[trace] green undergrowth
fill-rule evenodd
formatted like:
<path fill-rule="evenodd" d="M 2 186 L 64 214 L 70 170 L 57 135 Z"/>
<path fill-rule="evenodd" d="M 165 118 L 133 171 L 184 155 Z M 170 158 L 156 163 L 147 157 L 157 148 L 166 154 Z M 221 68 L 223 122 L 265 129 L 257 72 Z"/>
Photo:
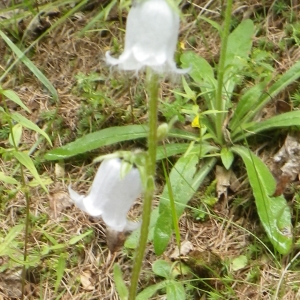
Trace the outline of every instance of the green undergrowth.
<path fill-rule="evenodd" d="M 232 15 L 229 0 L 227 10 L 222 11 L 222 17 L 216 18 L 199 14 L 197 3 L 183 5 L 183 23 L 188 26 L 180 37 L 177 60 L 182 68 L 192 67 L 189 74 L 163 84 L 159 99 L 159 122 L 168 124 L 165 137 L 157 146 L 158 205 L 152 209 L 148 239 L 151 250 L 150 263 L 141 275 L 137 299 L 156 299 L 164 296 L 168 299 L 196 299 L 205 294 L 208 299 L 240 299 L 242 289 L 260 291 L 260 281 L 268 276 L 267 265 L 276 270 L 279 279 L 265 286 L 264 293 L 275 299 L 285 299 L 285 294 L 296 293 L 299 276 L 298 252 L 300 244 L 299 207 L 299 188 L 296 182 L 287 182 L 289 193 L 284 190 L 278 195 L 274 194 L 279 185 L 264 158 L 277 152 L 289 132 L 298 132 L 300 124 L 300 90 L 298 86 L 300 63 L 293 56 L 285 66 L 285 53 L 297 49 L 300 41 L 300 27 L 297 12 L 285 1 L 266 2 L 243 19 L 241 15 Z M 10 270 L 21 269 L 21 293 L 24 300 L 26 282 L 40 287 L 40 293 L 35 299 L 41 298 L 46 285 L 52 292 L 52 299 L 59 299 L 69 292 L 75 297 L 84 291 L 86 298 L 96 292 L 86 288 L 83 274 L 71 278 L 71 270 L 77 270 L 88 255 L 103 255 L 93 271 L 103 264 L 107 249 L 104 243 L 91 247 L 99 238 L 95 227 L 77 220 L 69 208 L 63 211 L 63 216 L 58 222 L 42 209 L 38 213 L 32 211 L 38 194 L 44 199 L 51 195 L 54 182 L 67 184 L 81 176 L 70 172 L 58 180 L 52 172 L 58 163 L 65 163 L 67 173 L 76 165 L 89 174 L 82 180 L 91 179 L 95 169 L 90 164 L 95 157 L 118 150 L 145 149 L 148 132 L 145 84 L 143 76 L 129 77 L 107 69 L 103 72 L 93 69 L 73 73 L 73 83 L 69 90 L 71 96 L 78 100 L 69 119 L 62 112 L 61 96 L 54 84 L 37 65 L 34 60 L 45 37 L 86 7 L 89 1 L 54 1 L 42 4 L 37 8 L 33 0 L 0 9 L 5 15 L 5 21 L 1 22 L 0 32 L 6 60 L 11 60 L 9 65 L 0 60 L 0 146 L 1 162 L 0 177 L 1 223 L 5 224 L 0 233 L 0 256 L 6 258 L 0 269 L 1 279 Z M 96 34 L 112 35 L 108 47 L 115 53 L 121 53 L 124 22 L 122 18 L 129 8 L 129 1 L 111 1 L 89 15 L 89 21 L 79 28 L 77 38 L 94 38 Z M 241 243 L 237 236 L 246 236 L 243 248 L 234 246 L 231 255 L 219 253 L 225 250 L 220 245 L 214 249 L 198 247 L 202 237 L 192 241 L 189 252 L 169 257 L 170 249 L 182 248 L 186 236 L 196 235 L 196 228 L 215 225 L 213 232 L 224 232 Z M 127 259 L 118 261 L 109 271 L 120 299 L 127 299 L 129 278 L 125 268 L 133 264 L 133 253 L 138 247 L 139 230 L 135 230 L 127 239 L 119 255 Z M 49 98 L 47 109 L 38 111 L 38 123 L 32 116 L 36 113 L 11 84 L 8 78 L 15 77 L 14 81 L 20 88 L 25 81 L 17 71 L 20 66 L 26 69 Z M 216 192 L 218 179 L 215 175 L 217 166 L 238 176 L 242 183 L 238 191 L 228 190 L 228 211 L 233 210 L 238 216 L 227 215 Z M 29 32 L 21 33 L 18 25 L 22 19 L 35 18 L 43 11 L 51 11 L 55 8 L 61 12 L 50 22 L 51 26 L 34 38 L 27 39 Z M 271 39 L 267 21 L 274 25 L 275 20 L 281 20 L 283 38 L 277 43 Z M 211 53 L 210 44 L 214 40 L 203 33 L 206 29 L 218 42 L 218 53 Z M 288 104 L 288 111 L 282 111 L 273 107 L 281 99 Z M 8 220 L 8 213 L 15 204 L 17 209 L 12 213 L 19 218 Z M 34 141 L 25 139 L 29 134 L 37 137 Z M 81 229 L 76 230 L 69 225 L 73 222 Z M 44 201 L 39 205 L 48 208 L 50 204 Z M 95 288 L 100 290 L 100 283 L 93 283 Z M 265 141 L 268 146 L 259 150 Z M 224 243 L 235 243 L 228 238 Z M 277 144 L 274 137 L 281 140 Z"/>

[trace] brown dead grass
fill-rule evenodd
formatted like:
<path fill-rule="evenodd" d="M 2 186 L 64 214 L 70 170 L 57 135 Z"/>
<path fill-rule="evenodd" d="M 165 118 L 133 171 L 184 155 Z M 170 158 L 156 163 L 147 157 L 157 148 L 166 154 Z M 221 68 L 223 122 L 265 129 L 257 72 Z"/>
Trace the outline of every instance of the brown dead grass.
<path fill-rule="evenodd" d="M 67 192 L 68 183 L 73 181 L 78 191 L 86 192 L 92 177 L 85 175 L 87 167 L 84 162 L 75 166 L 70 161 L 65 165 L 63 177 L 56 173 L 54 164 L 44 163 L 41 173 L 47 174 L 54 181 L 49 187 L 49 197 L 41 189 L 31 189 L 30 209 L 32 216 L 38 218 L 42 215 L 47 216 L 47 221 L 31 233 L 29 239 L 29 253 L 41 248 L 48 243 L 42 236 L 41 228 L 54 236 L 61 243 L 67 243 L 70 238 L 82 233 L 89 228 L 94 228 L 94 235 L 88 243 L 81 243 L 82 247 L 66 246 L 66 253 L 70 255 L 60 287 L 65 291 L 61 299 L 73 299 L 118 299 L 112 273 L 113 264 L 117 263 L 121 266 L 126 284 L 129 285 L 132 265 L 132 252 L 124 248 L 113 254 L 106 247 L 105 229 L 101 221 L 94 221 L 70 204 Z M 60 101 L 56 104 L 34 76 L 21 64 L 2 82 L 2 87 L 13 89 L 27 106 L 32 109 L 32 114 L 26 116 L 34 122 L 38 122 L 40 113 L 55 108 L 63 119 L 65 127 L 71 130 L 72 134 L 65 139 L 58 134 L 53 146 L 58 147 L 76 138 L 76 131 L 78 120 L 76 114 L 84 98 L 73 92 L 76 82 L 74 77 L 80 72 L 84 73 L 97 72 L 110 79 L 110 72 L 103 60 L 105 51 L 110 48 L 112 35 L 121 40 L 123 35 L 118 28 L 120 24 L 108 21 L 110 33 L 103 35 L 96 33 L 87 33 L 81 38 L 77 34 L 98 10 L 85 12 L 77 18 L 70 19 L 61 26 L 52 31 L 37 44 L 31 59 L 36 66 L 41 69 L 57 90 Z M 247 214 L 227 209 L 232 204 L 228 203 L 221 211 L 215 211 L 216 216 L 212 216 L 204 222 L 195 222 L 188 211 L 180 218 L 180 230 L 182 241 L 191 241 L 194 251 L 210 251 L 219 255 L 231 274 L 230 287 L 236 294 L 226 299 L 271 299 L 283 275 L 279 298 L 287 300 L 300 298 L 297 286 L 300 282 L 300 272 L 283 271 L 292 257 L 287 257 L 282 260 L 282 269 L 275 267 L 269 255 L 262 254 L 250 261 L 247 267 L 235 272 L 230 269 L 230 259 L 246 253 L 247 249 L 256 239 L 248 232 L 259 232 L 259 223 L 248 218 Z M 220 41 L 216 32 L 205 22 L 197 23 L 194 16 L 189 16 L 183 21 L 180 39 L 185 45 L 186 50 L 192 49 L 212 63 L 217 62 L 220 46 Z M 55 280 L 55 265 L 49 256 L 44 256 L 38 265 L 30 269 L 26 291 L 29 299 L 56 299 L 57 295 L 53 287 Z M 20 267 L 13 266 L 0 273 L 0 299 L 18 299 L 20 295 Z M 25 204 L 24 194 L 20 192 L 5 207 L 5 216 L 1 216 L 1 227 L 3 232 L 8 232 L 11 227 L 18 223 Z M 285 35 L 280 24 L 281 19 L 273 15 L 267 8 L 268 14 L 263 26 L 266 31 L 266 38 L 276 45 L 283 39 Z M 205 16 L 219 22 L 221 9 L 219 1 L 195 1 L 192 5 L 196 16 Z M 145 258 L 140 284 L 140 289 L 159 280 L 151 274 L 151 263 L 160 257 L 155 256 L 152 245 L 149 245 Z M 292 46 L 287 52 L 281 52 L 275 66 L 280 73 L 286 70 L 299 58 L 299 47 Z M 256 1 L 247 1 L 247 3 L 235 2 L 234 7 L 234 15 L 240 19 L 254 16 L 255 11 L 261 8 L 261 3 Z M 38 136 L 25 130 L 22 147 L 28 150 L 36 141 Z M 7 58 L 10 54 L 1 40 L 0 43 L 0 68 L 5 69 L 7 65 Z M 126 90 L 116 100 L 126 107 L 132 98 L 132 90 Z M 248 280 L 249 271 L 255 264 L 259 271 L 258 279 L 252 283 Z M 173 239 L 161 258 L 168 260 L 176 247 L 176 243 Z M 1 161 L 1 172 L 12 170 L 13 164 Z M 140 201 L 134 208 L 132 213 L 135 217 L 140 214 L 141 205 Z M 212 289 L 224 288 L 215 279 L 212 283 Z M 185 39 L 190 36 L 194 36 L 196 41 L 192 44 Z M 270 8 L 273 2 L 265 0 L 265 7 Z M 37 150 L 45 150 L 46 144 L 40 144 Z M 111 126 L 113 122 L 108 121 L 104 126 Z M 2 141 L 3 147 L 8 147 L 7 142 Z M 163 299 L 160 295 L 151 299 Z M 109 90 L 110 80 L 105 83 Z M 12 104 L 11 110 L 19 109 Z M 178 257 L 179 261 L 184 261 L 183 257 Z M 77 263 L 72 262 L 72 258 L 77 259 Z M 194 299 L 201 299 L 198 294 Z M 54 258 L 59 254 L 53 252 Z M 142 116 L 140 122 L 147 117 Z"/>

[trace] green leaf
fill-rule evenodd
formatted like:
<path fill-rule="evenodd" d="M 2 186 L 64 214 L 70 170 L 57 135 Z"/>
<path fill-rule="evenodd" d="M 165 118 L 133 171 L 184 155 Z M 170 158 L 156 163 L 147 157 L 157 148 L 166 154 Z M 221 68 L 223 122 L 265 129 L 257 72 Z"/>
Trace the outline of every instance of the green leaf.
<path fill-rule="evenodd" d="M 199 171 L 197 173 L 197 165 L 199 161 L 198 156 L 194 154 L 190 154 L 186 156 L 181 156 L 173 167 L 169 175 L 173 194 L 176 206 L 177 217 L 179 218 L 183 212 L 187 203 L 193 196 L 195 192 L 213 167 L 216 162 L 216 158 L 212 158 L 202 165 Z M 159 255 L 164 251 L 169 241 L 172 231 L 170 231 L 170 224 L 173 224 L 172 219 L 168 187 L 166 185 L 160 198 L 159 210 L 159 214 L 154 231 L 154 246 L 156 254 Z"/>
<path fill-rule="evenodd" d="M 245 255 L 241 255 L 235 258 L 231 261 L 231 267 L 233 271 L 237 271 L 243 268 L 248 264 L 248 260 L 246 256 Z"/>
<path fill-rule="evenodd" d="M 214 70 L 206 60 L 193 52 L 186 52 L 181 55 L 180 60 L 183 68 L 187 68 L 191 67 L 189 74 L 193 79 L 199 86 L 208 107 L 211 110 L 215 109 L 212 101 L 214 96 L 214 92 L 216 87 L 216 80 L 214 76 Z"/>
<path fill-rule="evenodd" d="M 146 138 L 148 134 L 148 127 L 144 125 L 126 125 L 128 126 L 112 127 L 108 128 L 95 132 L 86 135 L 78 139 L 77 140 L 59 148 L 50 151 L 44 156 L 48 160 L 57 160 L 64 159 L 83 153 L 94 150 L 101 147 L 117 143 L 124 141 L 133 140 L 141 138 Z M 168 134 L 169 137 L 181 138 L 183 139 L 194 140 L 198 138 L 197 135 L 181 130 L 176 129 L 172 129 Z M 162 154 L 159 149 L 158 155 L 160 158 Z M 172 151 L 182 151 L 180 150 L 174 150 L 174 146 Z"/>
<path fill-rule="evenodd" d="M 300 61 L 298 61 L 288 70 L 272 85 L 270 87 L 267 91 L 268 92 L 263 92 L 252 107 L 249 113 L 241 120 L 238 121 L 242 124 L 243 124 L 253 120 L 253 119 L 269 101 L 273 101 L 273 98 L 279 93 L 285 89 L 288 85 L 297 81 L 297 80 L 300 76 Z"/>
<path fill-rule="evenodd" d="M 22 126 L 21 124 L 17 124 L 13 126 L 12 131 L 13 134 L 10 133 L 9 136 L 9 142 L 11 146 L 12 146 L 16 145 L 14 146 L 18 147 L 21 139 L 23 130 L 22 131 Z"/>
<path fill-rule="evenodd" d="M 235 142 L 239 141 L 248 136 L 267 130 L 271 130 L 271 129 L 287 127 L 294 126 L 300 126 L 300 111 L 291 111 L 293 112 L 289 112 L 278 115 L 264 121 L 252 123 L 244 124 L 242 125 L 240 131 L 236 133 L 238 134 L 232 136 L 232 140 Z"/>
<path fill-rule="evenodd" d="M 3 172 L 0 172 L 0 181 L 1 181 L 8 184 L 13 184 L 19 186 L 20 183 L 17 180 L 10 176 L 5 175 Z"/>
<path fill-rule="evenodd" d="M 24 166 L 28 169 L 33 176 L 39 183 L 45 191 L 47 194 L 48 192 L 48 191 L 42 180 L 39 175 L 35 167 L 33 162 L 30 157 L 26 153 L 22 152 L 14 151 L 13 154 L 16 159 Z"/>
<path fill-rule="evenodd" d="M 132 249 L 136 249 L 138 246 L 140 234 L 140 228 L 131 233 L 131 234 L 126 240 L 124 246 L 127 248 Z M 148 241 L 152 241 L 154 234 L 154 230 L 159 214 L 159 209 L 157 206 L 156 208 L 152 210 L 150 221 L 148 237 Z"/>
<path fill-rule="evenodd" d="M 282 195 L 281 196 L 273 197 L 276 187 L 276 183 L 271 173 L 265 164 L 247 148 L 240 146 L 235 146 L 231 149 L 236 153 L 241 156 L 245 164 L 250 184 L 252 188 L 256 204 L 258 214 L 262 224 L 272 244 L 277 251 L 282 254 L 286 254 L 291 251 L 293 239 L 292 234 L 291 213 L 286 201 Z"/>
<path fill-rule="evenodd" d="M 255 85 L 247 90 L 241 97 L 234 112 L 232 119 L 230 121 L 229 126 L 232 131 L 233 131 L 240 127 L 242 119 L 247 116 L 248 119 L 252 119 L 253 115 L 252 114 L 253 109 L 256 105 L 257 101 L 262 94 L 267 84 L 267 82 L 265 81 Z"/>
<path fill-rule="evenodd" d="M 58 260 L 55 270 L 56 270 L 56 279 L 54 287 L 55 287 L 55 291 L 56 293 L 59 287 L 62 280 L 66 265 L 66 253 L 61 253 Z"/>
<path fill-rule="evenodd" d="M 11 115 L 12 119 L 19 123 L 25 127 L 34 131 L 40 134 L 45 137 L 45 138 L 49 143 L 52 147 L 52 143 L 47 133 L 38 127 L 38 126 L 28 119 L 20 114 L 16 112 L 12 114 Z"/>
<path fill-rule="evenodd" d="M 186 298 L 186 293 L 183 286 L 181 282 L 178 282 L 174 280 L 172 280 L 167 286 L 167 299 L 178 300 L 185 300 Z"/>
<path fill-rule="evenodd" d="M 228 40 L 226 56 L 225 64 L 224 81 L 224 96 L 225 94 L 228 101 L 232 98 L 231 97 L 236 84 L 240 82 L 242 78 L 240 72 L 246 65 L 252 46 L 252 41 L 254 33 L 254 26 L 253 22 L 249 19 L 242 21 L 233 32 L 229 35 Z"/>
<path fill-rule="evenodd" d="M 165 280 L 156 284 L 149 286 L 146 288 L 141 292 L 137 295 L 136 300 L 148 300 L 158 291 L 165 288 L 170 284 L 169 281 L 170 280 Z M 172 281 L 173 283 L 173 280 Z"/>
<path fill-rule="evenodd" d="M 49 151 L 44 157 L 48 160 L 57 160 L 64 159 L 83 153 L 105 146 L 117 143 L 123 141 L 132 140 L 140 138 L 146 138 L 148 130 L 146 126 L 140 125 L 127 125 L 129 126 L 113 127 L 108 128 L 92 133 L 88 134 L 80 138 L 75 141 L 64 146 L 60 148 Z"/>
<path fill-rule="evenodd" d="M 168 157 L 183 153 L 188 149 L 189 145 L 188 143 L 172 143 L 170 144 L 165 144 L 157 147 L 157 151 L 156 160 L 161 160 Z"/>
<path fill-rule="evenodd" d="M 230 151 L 232 150 L 226 147 L 224 147 L 223 149 L 222 147 L 221 154 L 221 159 L 224 166 L 227 170 L 229 170 L 231 166 L 234 159 L 234 155 L 232 151 Z"/>
<path fill-rule="evenodd" d="M 0 94 L 2 94 L 9 99 L 17 104 L 21 107 L 26 111 L 29 113 L 30 113 L 29 107 L 28 109 L 27 106 L 23 103 L 19 97 L 14 91 L 10 90 L 1 90 L 0 88 Z"/>
<path fill-rule="evenodd" d="M 1 241 L 0 246 L 0 256 L 8 255 L 8 253 L 12 250 L 10 250 L 13 242 L 14 242 L 16 238 L 21 232 L 24 228 L 24 226 L 22 223 L 11 228 L 7 234 L 6 234 L 5 238 Z"/>
<path fill-rule="evenodd" d="M 113 269 L 114 279 L 116 287 L 120 300 L 127 300 L 128 298 L 128 290 L 126 286 L 122 276 L 122 272 L 120 267 L 118 263 L 117 265 L 115 262 Z"/>
<path fill-rule="evenodd" d="M 202 83 L 207 77 L 213 79 L 214 79 L 214 71 L 210 64 L 203 58 L 195 53 L 191 51 L 186 51 L 188 52 L 183 53 L 180 58 L 182 65 L 183 68 L 187 68 L 192 67 L 191 72 L 190 70 L 189 74 L 193 79 L 196 83 Z"/>
<path fill-rule="evenodd" d="M 93 233 L 93 230 L 91 229 L 84 233 L 79 235 L 77 235 L 71 238 L 68 243 L 69 245 L 73 245 L 75 244 L 87 236 Z"/>
<path fill-rule="evenodd" d="M 207 22 L 219 32 L 219 35 L 222 31 L 222 28 L 219 23 L 216 22 L 204 16 L 199 16 L 198 15 L 199 19 L 201 19 Z"/>
<path fill-rule="evenodd" d="M 52 95 L 54 99 L 54 100 L 58 100 L 58 95 L 56 90 L 52 84 L 39 69 L 35 66 L 33 62 L 28 59 L 25 55 L 9 38 L 4 32 L 0 30 L 0 35 L 6 43 L 16 55 L 20 61 L 22 61 L 28 68 L 37 78 L 49 91 Z"/>
<path fill-rule="evenodd" d="M 171 264 L 164 260 L 157 260 L 153 263 L 152 268 L 153 272 L 158 276 L 159 276 L 163 277 L 167 279 L 171 279 L 172 277 L 172 268 Z"/>

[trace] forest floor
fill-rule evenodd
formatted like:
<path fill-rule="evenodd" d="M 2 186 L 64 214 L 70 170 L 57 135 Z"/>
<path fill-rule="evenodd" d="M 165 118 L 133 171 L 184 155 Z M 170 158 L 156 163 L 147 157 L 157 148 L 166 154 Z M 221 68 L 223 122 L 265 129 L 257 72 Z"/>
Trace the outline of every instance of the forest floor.
<path fill-rule="evenodd" d="M 127 247 L 120 247 L 114 252 L 107 247 L 107 236 L 104 223 L 88 216 L 72 205 L 67 189 L 70 183 L 79 192 L 86 194 L 95 175 L 95 166 L 91 163 L 95 157 L 122 149 L 146 148 L 146 141 L 142 139 L 105 147 L 61 161 L 45 161 L 44 154 L 48 151 L 66 144 L 91 132 L 110 127 L 134 124 L 145 124 L 147 120 L 147 98 L 144 86 L 144 75 L 130 76 L 111 70 L 104 60 L 105 52 L 109 50 L 117 57 L 122 51 L 129 0 L 113 5 L 114 1 L 41 1 L 37 6 L 35 1 L 27 1 L 27 9 L 20 1 L 0 1 L 0 29 L 23 51 L 27 49 L 26 56 L 46 77 L 57 91 L 58 99 L 54 98 L 35 75 L 21 61 L 10 68 L 16 57 L 4 41 L 0 38 L 0 61 L 1 89 L 14 91 L 32 113 L 27 113 L 12 101 L 6 100 L 9 111 L 20 113 L 47 132 L 51 139 L 52 147 L 31 130 L 23 129 L 20 149 L 30 151 L 37 169 L 48 189 L 49 195 L 35 183 L 30 172 L 24 171 L 30 190 L 30 229 L 27 247 L 28 263 L 23 290 L 27 299 L 120 299 L 117 293 L 113 273 L 114 264 L 120 264 L 125 283 L 129 286 L 134 254 L 134 250 Z M 299 245 L 295 244 L 293 251 L 285 256 L 274 254 L 258 218 L 254 200 L 241 162 L 237 161 L 236 168 L 240 184 L 238 190 L 230 189 L 226 195 L 222 195 L 206 217 L 193 208 L 200 208 L 203 195 L 218 198 L 214 190 L 215 174 L 210 174 L 179 220 L 181 240 L 181 256 L 177 250 L 176 238 L 172 238 L 165 252 L 160 256 L 155 255 L 152 243 L 148 245 L 139 283 L 139 291 L 163 280 L 152 271 L 152 264 L 158 260 L 185 265 L 189 270 L 175 278 L 183 283 L 186 290 L 186 299 L 300 299 L 300 270 L 297 256 Z M 252 19 L 256 27 L 253 52 L 258 49 L 263 50 L 267 63 L 275 74 L 281 74 L 291 67 L 300 58 L 300 5 L 295 1 L 234 1 L 232 17 L 233 27 L 246 18 Z M 22 299 L 22 264 L 24 244 L 23 224 L 26 216 L 26 192 L 17 189 L 6 182 L 0 188 L 0 239 L 5 247 L 0 249 L 0 299 Z M 178 54 L 191 50 L 202 56 L 214 67 L 218 62 L 220 47 L 220 38 L 218 32 L 205 18 L 222 25 L 223 1 L 182 1 L 181 8 L 183 14 L 179 39 Z M 300 95 L 296 82 L 269 105 L 264 113 L 271 114 L 280 109 L 299 109 Z M 160 105 L 159 121 L 167 120 L 173 111 L 171 107 L 175 100 L 172 90 L 182 90 L 180 79 L 162 81 L 160 96 L 167 104 Z M 288 132 L 283 131 L 264 145 L 257 144 L 255 148 L 264 161 L 279 151 Z M 15 161 L 1 150 L 0 171 L 7 175 L 13 175 L 21 181 L 20 171 Z M 0 121 L 0 149 L 9 149 L 9 125 L 3 117 Z M 291 207 L 295 204 L 300 188 L 298 179 L 288 185 L 285 193 Z M 157 165 L 157 190 L 153 205 L 157 206 L 164 183 L 162 167 Z M 141 214 L 142 198 L 135 203 L 130 213 L 130 217 L 138 218 Z M 299 239 L 298 209 L 293 208 L 293 223 L 295 230 L 295 240 Z M 190 120 L 185 120 L 176 126 L 195 132 Z M 150 299 L 167 299 L 163 288 Z M 14 237 L 5 244 L 8 233 Z M 251 84 L 245 78 L 245 86 Z"/>

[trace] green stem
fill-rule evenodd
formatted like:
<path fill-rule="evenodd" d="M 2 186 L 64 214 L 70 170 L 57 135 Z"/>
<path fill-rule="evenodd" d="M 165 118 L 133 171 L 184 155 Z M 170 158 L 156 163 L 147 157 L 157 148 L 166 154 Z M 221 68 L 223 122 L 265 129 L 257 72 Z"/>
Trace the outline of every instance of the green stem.
<path fill-rule="evenodd" d="M 216 109 L 220 112 L 216 114 L 216 131 L 217 137 L 221 145 L 224 143 L 223 131 L 222 129 L 225 117 L 225 113 L 221 112 L 227 108 L 225 106 L 226 102 L 223 98 L 223 91 L 225 67 L 227 49 L 227 45 L 230 28 L 231 20 L 232 0 L 227 0 L 227 4 L 225 13 L 224 28 L 222 31 L 222 36 L 221 47 L 220 58 L 218 68 L 218 72 L 216 98 Z"/>
<path fill-rule="evenodd" d="M 139 244 L 134 262 L 134 264 L 129 292 L 129 300 L 134 300 L 136 296 L 137 289 L 139 276 L 142 265 L 143 260 L 148 238 L 148 234 L 149 228 L 152 203 L 155 187 L 155 182 L 154 182 L 156 166 L 157 133 L 157 122 L 158 102 L 159 80 L 159 76 L 149 69 L 147 71 L 147 87 L 149 99 L 149 106 L 148 110 L 149 124 L 148 147 L 148 151 L 146 169 L 146 187 L 144 195 L 144 201 L 142 217 L 142 223 Z"/>

